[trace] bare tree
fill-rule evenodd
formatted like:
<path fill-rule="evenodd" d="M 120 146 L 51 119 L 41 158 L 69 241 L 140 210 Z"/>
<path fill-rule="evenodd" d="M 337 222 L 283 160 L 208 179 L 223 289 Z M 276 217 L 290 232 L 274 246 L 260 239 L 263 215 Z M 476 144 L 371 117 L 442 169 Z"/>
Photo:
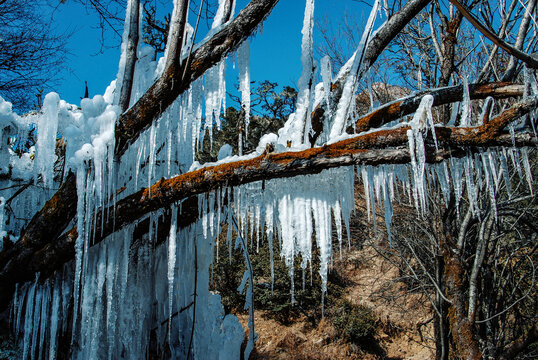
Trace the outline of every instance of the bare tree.
<path fill-rule="evenodd" d="M 0 65 L 0 95 L 12 103 L 17 110 L 26 111 L 32 108 L 36 102 L 35 96 L 39 94 L 37 89 L 50 88 L 57 79 L 55 71 L 47 71 L 51 68 L 58 68 L 63 65 L 66 53 L 66 34 L 60 34 L 55 31 L 52 23 L 48 22 L 41 14 L 44 4 L 33 1 L 25 1 L 5 0 L 0 3 Z"/>
<path fill-rule="evenodd" d="M 222 189 L 257 182 L 264 188 L 267 180 L 319 173 L 328 169 L 354 165 L 411 164 L 416 184 L 424 179 L 418 172 L 418 165 L 433 164 L 461 157 L 471 162 L 473 154 L 497 147 L 522 147 L 536 145 L 536 136 L 522 127 L 510 134 L 504 130 L 538 107 L 537 95 L 528 96 L 523 84 L 492 83 L 467 86 L 465 81 L 459 86 L 431 89 L 381 107 L 362 117 L 355 115 L 353 101 L 357 82 L 376 62 L 382 53 L 416 16 L 432 2 L 427 0 L 412 0 L 399 7 L 377 32 L 365 31 L 366 40 L 335 79 L 324 84 L 325 100 L 302 119 L 303 125 L 312 122 L 312 132 L 304 126 L 300 138 L 311 140 L 295 151 L 286 151 L 285 145 L 269 143 L 261 154 L 226 163 L 207 166 L 162 179 L 140 190 L 135 190 L 113 203 L 102 201 L 88 216 L 87 223 L 78 217 L 77 225 L 69 228 L 76 214 L 94 201 L 86 195 L 77 200 L 77 188 L 84 184 L 83 173 L 70 174 L 53 197 L 30 221 L 17 242 L 0 252 L 0 308 L 5 309 L 17 288 L 15 284 L 34 280 L 36 272 L 45 278 L 76 256 L 77 269 L 81 268 L 80 238 L 92 234 L 87 248 L 104 249 L 100 245 L 116 239 L 107 237 L 138 222 L 136 237 L 131 246 L 143 252 L 136 266 L 144 268 L 151 252 L 157 251 L 159 243 L 175 236 L 177 213 L 181 214 L 179 226 L 188 226 L 204 215 L 202 210 L 215 206 L 198 196 Z M 232 20 L 223 11 L 234 1 L 219 1 L 221 13 L 218 31 L 199 45 L 190 47 L 187 56 L 182 56 L 188 1 L 176 0 L 172 17 L 166 66 L 153 85 L 129 108 L 120 115 L 115 125 L 115 144 L 109 155 L 119 160 L 148 127 L 155 134 L 153 124 L 207 71 L 240 46 L 269 14 L 278 0 L 253 0 Z M 440 261 L 432 285 L 443 283 L 445 288 L 435 289 L 440 298 L 432 303 L 447 305 L 447 313 L 441 312 L 443 339 L 450 333 L 451 348 L 458 357 L 471 359 L 480 358 L 483 353 L 477 321 L 487 319 L 476 314 L 486 300 L 477 296 L 476 288 L 483 279 L 478 272 L 485 250 L 496 238 L 491 211 L 474 204 L 477 194 L 468 191 L 475 215 L 484 209 L 485 226 L 474 226 L 469 232 L 479 230 L 476 243 L 469 247 L 465 243 L 459 247 L 457 234 L 468 232 L 464 225 L 458 229 L 453 213 L 462 199 L 452 195 L 445 208 L 434 208 L 433 234 L 436 238 L 427 248 Z M 428 112 L 419 111 L 427 101 L 430 107 L 463 101 L 469 117 L 479 112 L 470 106 L 471 98 L 483 99 L 488 96 L 503 99 L 523 96 L 519 99 L 505 100 L 494 115 L 482 116 L 478 126 L 472 126 L 466 121 L 457 127 L 447 121 L 442 113 L 438 126 L 434 126 Z M 446 32 L 441 38 L 442 50 L 436 84 L 448 86 L 457 70 L 455 45 L 464 14 L 450 7 L 447 14 L 434 4 Z M 178 312 L 193 307 L 191 338 L 195 331 L 196 305 L 201 289 L 196 287 L 199 264 L 196 245 L 194 245 L 194 299 Z M 391 122 L 414 112 L 418 119 L 397 127 L 382 127 Z M 512 339 L 509 348 L 515 353 L 528 338 Z M 348 123 L 363 132 L 352 137 L 344 136 Z M 166 212 L 161 221 L 146 217 L 153 212 Z M 78 319 L 78 294 L 75 290 L 73 319 Z M 468 266 L 468 254 L 472 254 L 478 263 Z M 533 287 L 531 282 L 514 287 L 519 290 Z M 521 254 L 522 246 L 516 246 L 510 253 Z M 524 274 L 534 271 L 527 261 Z M 530 65 L 532 61 L 511 52 Z M 470 278 L 469 287 L 465 288 L 468 269 Z M 251 327 L 250 347 L 255 336 Z M 132 250 L 125 249 L 127 261 Z M 186 353 L 191 354 L 191 339 Z M 447 344 L 442 347 L 446 359 Z M 150 155 L 149 167 L 155 165 Z M 144 234 L 161 234 L 154 238 Z M 511 307 L 505 301 L 503 308 Z"/>

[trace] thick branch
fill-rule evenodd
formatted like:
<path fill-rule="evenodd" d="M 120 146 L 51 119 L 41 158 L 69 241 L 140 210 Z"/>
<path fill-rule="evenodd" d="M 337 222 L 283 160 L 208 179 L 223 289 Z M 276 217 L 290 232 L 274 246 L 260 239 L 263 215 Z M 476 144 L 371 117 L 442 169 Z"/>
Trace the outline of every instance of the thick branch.
<path fill-rule="evenodd" d="M 272 9 L 279 0 L 252 0 L 242 12 L 228 25 L 195 51 L 183 82 L 180 85 L 178 80 L 174 87 L 174 81 L 181 78 L 182 74 L 179 64 L 173 64 L 168 71 L 142 97 L 131 109 L 120 117 L 116 130 L 116 137 L 120 144 L 119 156 L 128 146 L 128 141 L 134 140 L 142 130 L 146 127 L 190 85 L 196 79 L 228 53 L 232 51 L 251 34 Z M 76 181 L 75 176 L 70 174 L 57 192 L 33 218 L 17 243 L 12 247 L 3 249 L 0 255 L 0 269 L 4 269 L 15 255 L 43 248 L 48 242 L 53 241 L 63 232 L 76 214 L 77 204 Z M 4 280 L 0 272 L 0 282 Z"/>
<path fill-rule="evenodd" d="M 178 0 L 174 2 L 173 15 L 171 21 L 169 36 L 168 42 L 169 42 L 165 69 L 165 73 L 174 64 L 178 64 L 180 61 L 181 54 L 184 41 L 185 28 L 187 20 L 188 8 L 189 0 Z"/>
<path fill-rule="evenodd" d="M 171 63 L 160 78 L 148 90 L 129 111 L 120 117 L 116 126 L 116 156 L 121 156 L 142 131 L 151 125 L 155 119 L 165 111 L 175 100 L 178 96 L 189 88 L 190 84 L 197 79 L 229 53 L 233 51 L 249 36 L 253 33 L 258 26 L 269 14 L 279 0 L 252 0 L 229 24 L 193 52 L 191 59 L 187 65 L 185 58 L 180 63 Z M 184 66 L 188 66 L 186 73 L 182 80 Z"/>
<path fill-rule="evenodd" d="M 266 153 L 252 159 L 202 168 L 167 180 L 162 179 L 150 188 L 141 190 L 119 201 L 114 209 L 105 210 L 104 214 L 115 213 L 115 219 L 106 219 L 103 226 L 94 230 L 97 242 L 124 226 L 133 222 L 156 210 L 169 207 L 174 203 L 227 186 L 235 186 L 252 182 L 308 174 L 315 174 L 329 168 L 359 164 L 363 165 L 394 164 L 408 163 L 410 159 L 408 148 L 407 126 L 389 130 L 383 130 L 355 137 L 329 145 L 297 152 L 275 153 Z M 470 128 L 436 127 L 437 140 L 442 147 L 437 153 L 430 145 L 427 155 L 427 162 L 438 162 L 448 157 L 465 155 L 464 147 L 512 146 L 512 137 L 508 134 L 502 134 L 503 128 L 511 122 L 538 107 L 538 98 L 531 98 L 515 105 L 483 126 Z M 5 298 L 0 298 L 0 310 L 7 305 L 16 282 L 32 280 L 35 272 L 49 273 L 74 255 L 73 245 L 76 238 L 76 230 L 71 230 L 68 234 L 55 243 L 53 236 L 50 243 L 38 251 L 36 247 L 19 246 L 16 252 L 12 252 L 8 262 L 0 263 L 0 297 L 5 293 Z M 531 135 L 516 136 L 516 145 L 521 146 L 537 145 L 536 139 Z M 97 216 L 96 224 L 101 224 L 102 210 Z M 54 222 L 49 222 L 49 227 L 54 229 Z"/>
<path fill-rule="evenodd" d="M 132 90 L 135 67 L 137 59 L 137 51 L 139 39 L 139 14 L 140 0 L 134 0 L 129 3 L 131 7 L 126 10 L 130 13 L 128 17 L 129 19 L 129 23 L 125 25 L 127 30 L 127 37 L 123 40 L 127 42 L 124 44 L 125 48 L 125 56 L 124 73 L 120 89 L 119 104 L 122 112 L 127 110 L 129 106 Z"/>
<path fill-rule="evenodd" d="M 433 106 L 439 106 L 462 100 L 463 94 L 463 85 L 448 87 L 421 92 L 411 97 L 405 98 L 385 105 L 363 116 L 357 120 L 355 128 L 357 132 L 363 132 L 383 125 L 415 112 L 419 105 L 424 95 L 432 95 L 434 98 Z M 469 84 L 469 94 L 471 99 L 484 99 L 490 96 L 500 99 L 503 98 L 522 96 L 525 86 L 508 82 L 497 82 L 499 83 L 479 84 Z"/>

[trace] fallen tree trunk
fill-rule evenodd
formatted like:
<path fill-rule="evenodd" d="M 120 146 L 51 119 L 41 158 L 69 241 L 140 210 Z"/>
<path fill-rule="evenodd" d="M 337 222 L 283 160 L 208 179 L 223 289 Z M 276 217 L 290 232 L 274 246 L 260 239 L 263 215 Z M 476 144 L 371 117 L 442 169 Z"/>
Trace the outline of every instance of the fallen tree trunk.
<path fill-rule="evenodd" d="M 161 77 L 142 97 L 137 103 L 119 118 L 116 128 L 116 156 L 120 156 L 127 149 L 129 141 L 134 141 L 141 131 L 148 126 L 183 92 L 197 79 L 224 56 L 239 46 L 248 36 L 252 35 L 261 22 L 267 17 L 278 0 L 252 0 L 238 16 L 193 53 L 184 75 L 182 69 L 186 64 L 186 59 L 181 65 L 178 63 L 172 66 Z M 0 254 L 0 269 L 8 264 L 14 253 L 23 252 L 22 248 L 28 249 L 39 250 L 58 237 L 65 230 L 76 214 L 77 204 L 76 177 L 71 173 L 57 192 L 31 220 L 14 247 L 6 247 Z"/>
<path fill-rule="evenodd" d="M 162 179 L 151 187 L 139 191 L 120 200 L 114 208 L 102 210 L 97 214 L 96 224 L 100 224 L 94 230 L 96 243 L 112 233 L 158 209 L 166 208 L 177 202 L 224 187 L 235 186 L 256 181 L 318 173 L 329 168 L 359 164 L 362 165 L 395 164 L 407 163 L 411 160 L 408 149 L 407 126 L 394 129 L 379 131 L 355 137 L 329 145 L 297 152 L 273 153 L 267 152 L 253 159 L 206 167 L 168 179 Z M 36 272 L 49 273 L 74 256 L 73 246 L 76 239 L 76 230 L 72 229 L 57 242 L 52 239 L 41 247 L 18 245 L 16 250 L 10 251 L 11 258 L 0 257 L 0 311 L 5 307 L 11 298 L 15 283 L 32 280 Z M 427 154 L 427 162 L 438 162 L 451 156 L 463 156 L 466 151 L 457 152 L 464 147 L 512 146 L 512 137 L 508 134 L 501 134 L 505 126 L 538 106 L 538 96 L 520 102 L 482 126 L 470 128 L 436 127 L 437 140 L 441 147 L 437 152 L 431 145 Z M 530 134 L 515 137 L 518 146 L 537 145 L 536 139 Z M 116 213 L 115 218 L 101 221 L 103 214 Z M 49 223 L 51 228 L 55 223 Z"/>

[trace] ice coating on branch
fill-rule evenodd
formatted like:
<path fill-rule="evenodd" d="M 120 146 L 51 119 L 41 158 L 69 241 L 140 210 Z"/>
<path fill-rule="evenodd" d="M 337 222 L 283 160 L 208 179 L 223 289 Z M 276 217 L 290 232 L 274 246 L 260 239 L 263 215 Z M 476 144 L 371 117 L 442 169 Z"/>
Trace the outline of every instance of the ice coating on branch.
<path fill-rule="evenodd" d="M 224 23 L 231 20 L 233 18 L 235 6 L 235 0 L 219 0 L 219 5 L 212 24 L 212 29 L 222 25 Z M 226 15 L 227 7 L 230 6 L 231 13 L 228 15 L 228 19 L 227 20 L 224 18 L 227 14 Z"/>
<path fill-rule="evenodd" d="M 120 59 L 118 67 L 118 72 L 116 78 L 114 89 L 114 97 L 113 104 L 119 104 L 121 91 L 121 88 L 125 74 L 125 66 L 127 59 L 127 49 L 129 34 L 130 27 L 129 26 L 131 18 L 131 14 L 130 10 L 132 6 L 134 0 L 127 0 L 126 10 L 125 23 L 123 34 L 122 33 L 121 52 Z"/>
<path fill-rule="evenodd" d="M 490 121 L 488 120 L 492 118 L 491 117 L 493 110 L 494 101 L 493 97 L 489 96 L 484 102 L 480 116 L 479 121 L 480 119 L 480 125 L 484 123 L 484 121 Z"/>
<path fill-rule="evenodd" d="M 380 4 L 379 0 L 376 0 L 372 7 L 366 26 L 357 49 L 354 55 L 352 64 L 348 75 L 343 86 L 342 95 L 338 104 L 336 112 L 329 136 L 329 139 L 333 139 L 345 132 L 346 125 L 354 97 L 355 90 L 360 77 L 360 72 L 362 65 L 363 55 L 373 30 L 376 17 Z"/>
<path fill-rule="evenodd" d="M 327 55 L 320 60 L 320 70 L 322 78 L 323 86 L 323 97 L 325 101 L 327 108 L 327 116 L 329 117 L 331 116 L 329 96 L 330 96 L 332 81 L 332 72 L 331 68 L 330 57 Z"/>
<path fill-rule="evenodd" d="M 35 165 L 38 172 L 36 175 L 36 184 L 37 182 L 37 177 L 40 173 L 45 187 L 52 187 L 54 179 L 54 164 L 57 158 L 55 151 L 56 149 L 56 138 L 58 127 L 58 107 L 60 99 L 58 94 L 54 93 L 50 93 L 45 96 L 42 109 L 43 115 L 38 118 Z"/>
<path fill-rule="evenodd" d="M 284 126 L 279 132 L 279 143 L 285 145 L 291 142 L 291 146 L 298 147 L 308 143 L 309 139 L 308 136 L 311 130 L 310 116 L 312 105 L 311 103 L 313 83 L 313 77 L 315 70 L 315 66 L 313 58 L 313 37 L 314 15 L 314 0 L 306 0 L 302 32 L 303 35 L 301 48 L 302 50 L 301 56 L 302 72 L 298 82 L 298 89 L 296 111 L 290 115 Z"/>

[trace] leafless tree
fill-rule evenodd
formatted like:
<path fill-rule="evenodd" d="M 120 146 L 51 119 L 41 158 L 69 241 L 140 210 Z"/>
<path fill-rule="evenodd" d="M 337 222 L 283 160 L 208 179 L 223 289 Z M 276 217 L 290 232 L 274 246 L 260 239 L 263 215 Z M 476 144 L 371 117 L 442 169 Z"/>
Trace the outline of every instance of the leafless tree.
<path fill-rule="evenodd" d="M 154 211 L 168 208 L 178 201 L 186 200 L 182 205 L 182 225 L 195 221 L 198 213 L 197 195 L 223 187 L 230 187 L 257 181 L 315 173 L 331 168 L 352 165 L 402 164 L 414 160 L 409 147 L 408 126 L 369 131 L 415 112 L 424 95 L 432 95 L 433 107 L 458 102 L 467 97 L 466 87 L 456 85 L 439 89 L 431 89 L 377 108 L 362 117 L 353 116 L 351 120 L 357 130 L 366 132 L 345 140 L 316 146 L 326 118 L 324 114 L 335 111 L 340 101 L 344 101 L 345 77 L 360 77 L 375 64 L 381 54 L 411 21 L 433 1 L 411 0 L 396 9 L 384 25 L 373 35 L 361 55 L 361 66 L 349 67 L 325 89 L 331 98 L 307 115 L 312 122 L 311 140 L 312 147 L 302 151 L 274 153 L 270 148 L 258 157 L 200 169 L 159 181 L 151 186 L 124 197 L 111 207 L 98 209 L 93 222 L 93 244 L 97 244 L 110 234 Z M 480 219 L 486 219 L 485 225 L 461 226 L 453 212 L 467 209 L 452 197 L 445 207 L 433 208 L 432 234 L 436 238 L 425 251 L 434 252 L 441 263 L 431 285 L 442 283 L 446 287 L 434 291 L 447 306 L 445 330 L 450 331 L 450 349 L 460 358 L 476 359 L 482 356 L 478 323 L 492 316 L 498 317 L 496 309 L 486 312 L 483 307 L 487 300 L 477 295 L 475 289 L 483 280 L 474 263 L 497 238 L 497 234 L 509 233 L 503 228 L 499 231 L 492 226 L 494 218 L 484 202 Z M 269 14 L 279 0 L 252 0 L 233 20 L 227 21 L 220 31 L 184 57 L 180 56 L 182 48 L 188 1 L 176 1 L 176 9 L 171 18 L 168 55 L 164 72 L 136 103 L 122 113 L 115 125 L 115 157 L 119 159 L 136 139 L 197 79 L 243 42 Z M 76 177 L 70 174 L 52 199 L 34 216 L 17 242 L 0 253 L 0 308 L 5 308 L 12 296 L 16 282 L 32 281 L 38 271 L 45 276 L 62 266 L 64 262 L 73 258 L 77 227 L 68 228 L 77 210 Z M 503 130 L 538 107 L 538 97 L 532 96 L 506 102 L 495 116 L 488 117 L 477 127 L 446 125 L 444 120 L 434 129 L 435 141 L 426 133 L 425 162 L 434 163 L 497 146 L 527 146 L 536 144 L 536 137 L 523 128 L 512 136 Z M 435 2 L 445 31 L 441 36 L 442 50 L 436 85 L 449 85 L 457 71 L 456 53 L 457 36 L 465 14 L 454 7 L 440 9 L 442 5 Z M 488 96 L 503 99 L 522 96 L 524 92 L 522 84 L 488 83 L 469 86 L 469 99 L 483 99 Z M 498 46 L 531 67 L 535 65 L 526 53 L 509 46 L 501 39 Z M 505 246 L 507 257 L 516 258 L 525 253 L 526 235 L 516 239 L 521 245 L 510 248 L 513 242 Z M 513 339 L 506 347 L 516 352 L 535 332 L 532 327 L 527 333 L 531 336 Z M 514 280 L 520 293 L 533 286 L 533 282 L 524 283 Z M 525 270 L 515 276 L 535 271 L 525 259 Z M 516 308 L 505 301 L 499 309 Z M 468 268 L 470 272 L 469 288 L 465 287 Z M 459 243 L 460 232 L 466 240 Z M 509 259 L 506 264 L 512 266 L 513 262 Z M 472 235 L 477 239 L 471 245 Z M 105 214 L 115 214 L 110 219 Z"/>
<path fill-rule="evenodd" d="M 38 89 L 51 87 L 57 79 L 55 71 L 48 71 L 52 68 L 58 68 L 63 65 L 66 53 L 66 34 L 57 33 L 51 23 L 41 14 L 44 4 L 38 1 L 14 0 L 5 0 L 0 2 L 0 95 L 12 103 L 15 108 L 25 112 L 34 106 Z"/>

